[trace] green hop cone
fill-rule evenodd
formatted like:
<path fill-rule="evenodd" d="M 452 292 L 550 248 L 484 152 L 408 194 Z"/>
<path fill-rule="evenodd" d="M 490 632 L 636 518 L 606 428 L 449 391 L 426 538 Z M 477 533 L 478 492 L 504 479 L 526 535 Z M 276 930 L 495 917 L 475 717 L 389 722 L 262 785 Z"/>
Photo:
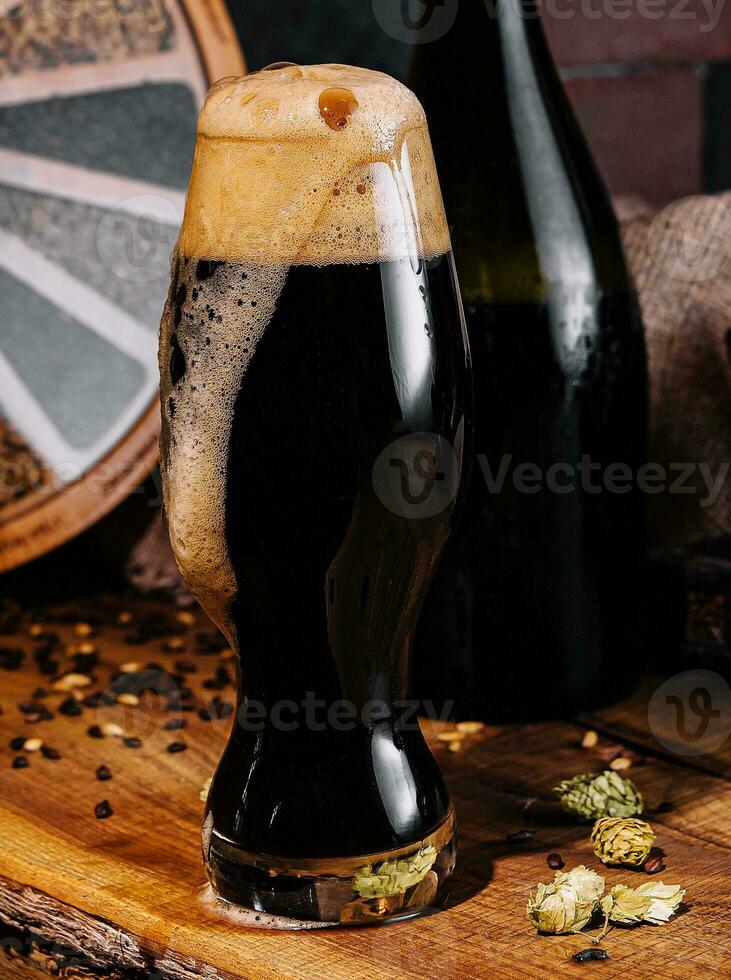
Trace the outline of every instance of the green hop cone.
<path fill-rule="evenodd" d="M 655 835 L 651 827 L 647 822 L 634 818 L 622 818 L 604 817 L 596 821 L 591 834 L 595 855 L 606 865 L 623 865 L 634 867 L 642 865 L 647 858 L 655 840 Z"/>
<path fill-rule="evenodd" d="M 410 887 L 417 884 L 425 878 L 436 860 L 437 852 L 433 845 L 427 845 L 414 854 L 399 860 L 389 859 L 375 866 L 367 865 L 360 869 L 353 879 L 353 889 L 363 898 L 384 898 L 404 893 Z"/>
<path fill-rule="evenodd" d="M 644 915 L 644 921 L 654 925 L 661 925 L 667 922 L 675 913 L 682 902 L 686 891 L 678 885 L 666 885 L 662 881 L 658 882 L 648 882 L 638 887 L 635 891 L 644 897 L 648 897 L 651 901 L 650 910 Z"/>
<path fill-rule="evenodd" d="M 665 924 L 677 910 L 683 899 L 685 892 L 679 885 L 666 885 L 662 882 L 648 882 L 634 889 L 624 885 L 618 885 L 612 888 L 609 894 L 602 901 L 601 906 L 603 913 L 608 914 L 610 923 L 618 925 L 636 925 L 642 923 L 657 925 Z"/>
<path fill-rule="evenodd" d="M 547 885 L 541 883 L 537 887 L 535 895 L 531 894 L 529 898 L 526 911 L 529 919 L 540 932 L 558 934 L 578 932 L 590 922 L 598 906 L 598 902 L 604 890 L 604 878 L 583 866 L 579 866 L 568 873 L 558 872 L 554 877 L 554 881 Z"/>
<path fill-rule="evenodd" d="M 555 882 L 560 889 L 571 889 L 576 893 L 578 900 L 584 903 L 590 902 L 595 903 L 600 899 L 604 891 L 604 878 L 584 865 L 580 865 L 567 872 L 557 872 L 554 877 Z"/>
<path fill-rule="evenodd" d="M 602 912 L 609 917 L 609 922 L 616 925 L 637 925 L 644 921 L 646 914 L 650 911 L 651 901 L 648 897 L 636 894 L 636 890 L 624 885 L 618 885 L 613 887 L 608 895 L 602 900 L 601 905 Z"/>
<path fill-rule="evenodd" d="M 562 782 L 552 790 L 558 795 L 562 807 L 566 812 L 576 815 L 584 820 L 595 820 L 605 816 L 622 818 L 634 816 L 641 813 L 643 808 L 643 799 L 637 788 L 631 780 L 622 778 L 619 774 L 611 770 L 606 770 L 600 773 L 582 774 Z"/>

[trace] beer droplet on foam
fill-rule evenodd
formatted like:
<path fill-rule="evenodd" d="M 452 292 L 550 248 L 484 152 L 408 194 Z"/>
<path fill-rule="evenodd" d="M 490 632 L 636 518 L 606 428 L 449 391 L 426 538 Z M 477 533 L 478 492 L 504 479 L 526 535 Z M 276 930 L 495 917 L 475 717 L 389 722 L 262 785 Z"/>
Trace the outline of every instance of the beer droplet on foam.
<path fill-rule="evenodd" d="M 304 75 L 300 66 L 295 63 L 284 61 L 279 61 L 271 64 L 261 69 L 262 72 L 279 72 L 290 78 L 297 78 L 302 79 Z"/>
<path fill-rule="evenodd" d="M 337 131 L 345 128 L 348 124 L 348 117 L 357 109 L 358 104 L 351 90 L 343 88 L 330 88 L 323 91 L 319 98 L 319 111 L 321 116 L 330 128 Z"/>

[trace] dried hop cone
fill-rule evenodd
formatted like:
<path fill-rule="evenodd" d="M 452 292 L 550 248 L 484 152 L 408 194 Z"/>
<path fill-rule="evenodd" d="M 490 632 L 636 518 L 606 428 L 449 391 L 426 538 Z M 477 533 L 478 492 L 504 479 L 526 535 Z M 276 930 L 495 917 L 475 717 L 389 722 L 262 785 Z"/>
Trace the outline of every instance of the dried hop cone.
<path fill-rule="evenodd" d="M 619 818 L 605 817 L 596 821 L 591 834 L 595 855 L 606 865 L 624 865 L 634 867 L 642 865 L 647 858 L 655 840 L 655 835 L 650 825 L 645 821 L 635 818 Z"/>
<path fill-rule="evenodd" d="M 634 889 L 621 885 L 614 886 L 601 903 L 602 912 L 609 917 L 609 921 L 617 925 L 634 925 L 642 923 L 657 925 L 665 924 L 677 910 L 683 899 L 685 892 L 679 885 L 666 885 L 662 882 L 648 882 Z"/>
<path fill-rule="evenodd" d="M 584 866 L 580 866 L 567 873 L 558 872 L 549 885 L 538 884 L 535 895 L 530 895 L 526 910 L 528 918 L 540 932 L 556 934 L 578 932 L 591 921 L 604 890 L 604 879 Z"/>
<path fill-rule="evenodd" d="M 622 818 L 634 816 L 641 813 L 643 808 L 642 796 L 632 781 L 624 778 L 612 770 L 606 770 L 600 773 L 578 775 L 559 784 L 552 791 L 558 795 L 562 807 L 566 812 L 576 815 L 584 820 L 595 820 L 605 816 Z"/>
<path fill-rule="evenodd" d="M 353 880 L 353 888 L 361 898 L 382 898 L 404 893 L 408 888 L 419 883 L 428 873 L 439 855 L 432 844 L 424 846 L 417 852 L 406 858 L 399 860 L 390 859 L 375 866 L 371 865 L 363 866 Z"/>

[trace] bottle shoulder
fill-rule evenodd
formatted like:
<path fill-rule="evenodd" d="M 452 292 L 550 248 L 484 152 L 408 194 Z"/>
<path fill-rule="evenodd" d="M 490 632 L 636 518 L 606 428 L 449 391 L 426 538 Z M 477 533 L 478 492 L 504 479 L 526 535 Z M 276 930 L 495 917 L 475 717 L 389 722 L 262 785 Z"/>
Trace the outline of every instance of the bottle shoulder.
<path fill-rule="evenodd" d="M 518 37 L 492 24 L 486 34 L 490 57 L 480 60 L 475 55 L 482 38 L 465 38 L 464 56 L 457 64 L 453 45 L 415 53 L 410 80 L 425 107 L 463 292 L 509 302 L 528 295 L 530 301 L 541 300 L 552 285 L 568 281 L 618 292 L 630 286 L 616 218 L 602 179 L 562 85 L 539 27 Z"/>

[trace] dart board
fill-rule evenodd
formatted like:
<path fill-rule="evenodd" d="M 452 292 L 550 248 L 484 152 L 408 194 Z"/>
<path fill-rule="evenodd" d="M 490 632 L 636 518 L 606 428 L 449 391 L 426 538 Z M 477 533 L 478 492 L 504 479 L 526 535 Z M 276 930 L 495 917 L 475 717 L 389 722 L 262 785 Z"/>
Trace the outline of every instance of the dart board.
<path fill-rule="evenodd" d="M 170 255 L 181 219 L 194 142 L 197 112 L 210 82 L 221 76 L 244 73 L 243 60 L 223 0 L 107 0 L 103 3 L 36 0 L 0 0 L 0 572 L 29 560 L 67 540 L 105 514 L 147 474 L 156 461 L 159 426 L 156 347 L 158 323 L 168 284 Z"/>

